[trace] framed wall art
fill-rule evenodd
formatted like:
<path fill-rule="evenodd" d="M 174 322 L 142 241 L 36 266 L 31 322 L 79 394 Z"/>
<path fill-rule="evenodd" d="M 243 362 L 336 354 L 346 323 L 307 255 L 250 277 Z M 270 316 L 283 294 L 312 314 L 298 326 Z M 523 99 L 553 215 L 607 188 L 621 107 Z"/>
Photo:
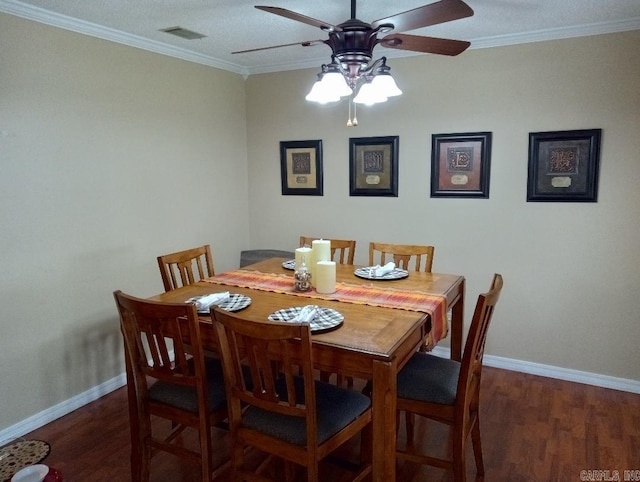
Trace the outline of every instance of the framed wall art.
<path fill-rule="evenodd" d="M 281 173 L 282 195 L 312 195 L 323 196 L 323 188 L 322 153 L 322 140 L 307 140 L 305 141 L 280 141 Z"/>
<path fill-rule="evenodd" d="M 592 129 L 588 130 L 580 130 L 541 132 L 529 133 L 529 143 L 527 201 L 549 201 L 596 202 L 598 182 L 601 129 Z"/>
<path fill-rule="evenodd" d="M 349 158 L 350 196 L 383 196 L 398 197 L 398 166 L 399 136 L 387 136 L 383 137 L 349 138 L 350 154 Z"/>
<path fill-rule="evenodd" d="M 431 197 L 484 198 L 489 198 L 491 141 L 492 137 L 492 132 L 477 132 L 473 133 L 432 134 L 431 170 Z"/>

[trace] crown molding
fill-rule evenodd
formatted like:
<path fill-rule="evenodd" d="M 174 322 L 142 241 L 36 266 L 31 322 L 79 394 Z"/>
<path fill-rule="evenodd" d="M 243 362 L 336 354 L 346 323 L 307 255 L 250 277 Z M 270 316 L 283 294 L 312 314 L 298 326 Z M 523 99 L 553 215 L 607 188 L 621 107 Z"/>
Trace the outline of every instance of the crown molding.
<path fill-rule="evenodd" d="M 0 0 L 0 11 L 38 22 L 83 34 L 200 64 L 206 65 L 246 76 L 254 74 L 311 68 L 315 68 L 324 61 L 320 58 L 310 58 L 302 62 L 294 62 L 266 65 L 248 68 L 219 59 L 124 32 L 59 14 L 15 0 Z M 579 37 L 636 30 L 640 30 L 640 16 L 613 22 L 604 22 L 577 26 L 539 30 L 528 32 L 472 39 L 470 49 L 488 48 Z M 397 58 L 414 56 L 422 54 L 397 50 L 387 49 L 386 56 L 390 58 Z"/>
<path fill-rule="evenodd" d="M 487 48 L 545 41 L 581 37 L 604 34 L 615 33 L 640 29 L 640 16 L 618 21 L 597 23 L 568 27 L 539 30 L 521 33 L 479 38 L 471 41 L 471 49 L 482 48 Z"/>
<path fill-rule="evenodd" d="M 250 73 L 245 67 L 191 51 L 124 32 L 52 12 L 41 8 L 25 4 L 15 0 L 0 0 L 0 12 L 5 12 L 23 18 L 52 26 L 106 40 L 168 56 L 233 72 L 246 76 Z"/>

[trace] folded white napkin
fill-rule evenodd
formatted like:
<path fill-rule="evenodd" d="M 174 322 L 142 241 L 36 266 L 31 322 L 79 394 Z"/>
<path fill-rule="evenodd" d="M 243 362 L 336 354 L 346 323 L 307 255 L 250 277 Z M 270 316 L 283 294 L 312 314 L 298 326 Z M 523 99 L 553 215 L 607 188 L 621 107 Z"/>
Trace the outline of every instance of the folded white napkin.
<path fill-rule="evenodd" d="M 196 301 L 196 306 L 198 311 L 208 310 L 207 309 L 214 305 L 219 305 L 228 301 L 230 297 L 230 293 L 228 292 L 214 293 L 203 296 Z"/>
<path fill-rule="evenodd" d="M 391 272 L 395 269 L 395 264 L 394 262 L 390 262 L 384 265 L 385 266 L 376 265 L 373 270 L 374 272 L 374 276 L 379 277 L 383 276 Z"/>
<path fill-rule="evenodd" d="M 305 305 L 300 311 L 294 318 L 289 321 L 310 323 L 314 319 L 319 308 L 317 305 Z"/>

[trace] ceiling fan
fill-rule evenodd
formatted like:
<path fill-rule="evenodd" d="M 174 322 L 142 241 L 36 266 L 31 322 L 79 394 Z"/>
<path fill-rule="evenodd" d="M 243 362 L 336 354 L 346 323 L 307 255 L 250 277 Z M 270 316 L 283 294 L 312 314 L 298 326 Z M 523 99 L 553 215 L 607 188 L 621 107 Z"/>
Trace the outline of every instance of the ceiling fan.
<path fill-rule="evenodd" d="M 306 47 L 325 43 L 332 49 L 334 55 L 339 61 L 347 63 L 351 60 L 371 59 L 373 49 L 378 43 L 389 48 L 453 56 L 463 52 L 471 43 L 457 40 L 411 35 L 399 33 L 464 18 L 473 15 L 473 11 L 463 0 L 443 0 L 367 23 L 356 18 L 356 0 L 351 0 L 351 18 L 343 23 L 336 25 L 309 17 L 280 7 L 256 6 L 255 8 L 316 27 L 328 33 L 328 39 L 306 41 L 232 52 L 237 54 L 297 45 Z M 378 34 L 384 34 L 393 30 L 395 32 L 378 39 Z"/>
<path fill-rule="evenodd" d="M 373 49 L 379 44 L 388 48 L 444 55 L 453 56 L 458 55 L 469 47 L 471 42 L 399 33 L 472 16 L 474 11 L 462 0 L 442 0 L 407 11 L 367 23 L 356 18 L 356 0 L 351 0 L 351 18 L 337 25 L 312 18 L 280 7 L 256 6 L 255 8 L 319 28 L 329 34 L 327 39 L 313 40 L 237 51 L 232 54 L 238 54 L 297 45 L 307 47 L 322 44 L 328 45 L 332 50 L 332 64 L 324 65 L 314 88 L 330 78 L 336 82 L 329 88 L 325 82 L 323 93 L 316 99 L 311 91 L 307 99 L 323 103 L 339 100 L 341 96 L 351 95 L 360 80 L 363 86 L 353 102 L 370 104 L 385 101 L 389 96 L 401 94 L 390 75 L 385 56 L 372 63 Z M 376 97 L 360 98 L 364 87 L 371 86 L 376 78 L 393 84 L 384 92 L 378 92 Z M 377 36 L 387 34 L 381 38 Z"/>

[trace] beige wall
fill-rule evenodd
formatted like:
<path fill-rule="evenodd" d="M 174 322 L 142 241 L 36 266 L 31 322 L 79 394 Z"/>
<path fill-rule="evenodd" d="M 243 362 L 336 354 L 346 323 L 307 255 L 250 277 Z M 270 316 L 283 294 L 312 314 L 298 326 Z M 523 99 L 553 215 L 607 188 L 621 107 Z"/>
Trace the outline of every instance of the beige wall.
<path fill-rule="evenodd" d="M 505 288 L 489 335 L 487 354 L 640 381 L 640 327 L 637 304 L 640 297 L 640 111 L 640 31 L 471 51 L 454 58 L 423 56 L 388 61 L 404 95 L 380 106 L 358 109 L 359 128 L 346 128 L 347 103 L 322 107 L 301 101 L 316 77 L 313 70 L 251 76 L 247 84 L 251 245 L 293 249 L 300 234 L 357 239 L 356 262 L 365 263 L 369 240 L 436 245 L 434 271 L 463 274 L 468 280 L 467 322 L 478 292 L 487 289 L 494 271 L 504 274 Z M 603 132 L 598 203 L 526 203 L 528 132 L 602 128 Z M 431 134 L 488 131 L 493 133 L 490 200 L 429 198 Z M 399 194 L 397 198 L 349 197 L 348 153 L 349 137 L 387 136 L 399 135 Z M 322 139 L 324 150 L 324 197 L 280 196 L 279 140 Z"/>
<path fill-rule="evenodd" d="M 155 256 L 206 243 L 213 245 L 217 270 L 237 268 L 240 250 L 249 246 L 246 146 L 246 118 L 244 83 L 241 76 L 0 14 L 0 267 L 0 430 L 123 373 L 121 341 L 112 293 L 117 288 L 143 297 L 163 291 Z"/>

